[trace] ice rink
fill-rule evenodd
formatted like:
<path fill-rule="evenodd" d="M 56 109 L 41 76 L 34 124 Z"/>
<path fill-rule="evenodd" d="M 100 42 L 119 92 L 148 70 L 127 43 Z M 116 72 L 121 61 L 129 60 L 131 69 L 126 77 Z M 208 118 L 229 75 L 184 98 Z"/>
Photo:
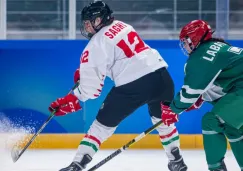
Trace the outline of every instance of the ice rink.
<path fill-rule="evenodd" d="M 1 159 L 0 162 L 1 167 L 0 168 L 1 171 L 57 171 L 62 168 L 70 164 L 75 154 L 75 150 L 29 150 L 14 164 L 13 164 L 10 157 L 10 153 L 6 152 L 0 154 Z M 127 150 L 116 157 L 107 163 L 97 170 L 102 171 L 168 171 L 167 166 L 167 159 L 163 150 Z M 204 151 L 192 150 L 183 150 L 182 154 L 187 165 L 188 165 L 189 171 L 207 171 L 207 167 L 205 159 Z M 238 166 L 231 151 L 228 151 L 226 157 L 225 161 L 229 171 L 240 171 Z M 87 168 L 87 169 L 94 165 L 101 160 L 113 152 L 115 150 L 103 150 L 98 152 L 91 163 Z"/>

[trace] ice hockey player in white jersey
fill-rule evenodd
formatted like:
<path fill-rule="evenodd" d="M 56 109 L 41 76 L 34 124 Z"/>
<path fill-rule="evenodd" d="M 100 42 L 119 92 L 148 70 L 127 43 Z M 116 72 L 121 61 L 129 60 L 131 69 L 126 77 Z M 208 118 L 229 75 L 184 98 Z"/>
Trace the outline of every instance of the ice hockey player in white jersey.
<path fill-rule="evenodd" d="M 61 116 L 82 109 L 79 103 L 79 100 L 84 102 L 90 99 L 98 98 L 102 90 L 106 76 L 110 77 L 114 82 L 115 86 L 111 89 L 90 128 L 80 144 L 72 163 L 67 167 L 59 171 L 82 171 L 86 166 L 90 162 L 102 143 L 106 140 L 113 134 L 120 122 L 144 104 L 147 104 L 151 119 L 154 124 L 160 121 L 161 111 L 161 102 L 173 100 L 174 94 L 174 84 L 167 70 L 168 65 L 156 50 L 148 46 L 139 36 L 132 26 L 121 21 L 115 20 L 108 5 L 101 1 L 96 1 L 83 8 L 81 15 L 81 34 L 90 40 L 83 52 L 81 58 L 81 63 L 79 68 L 75 73 L 75 82 L 79 80 L 79 85 L 74 91 L 74 93 L 58 99 L 50 105 L 49 110 L 52 111 L 56 109 L 55 116 Z M 169 126 L 162 125 L 157 128 L 161 142 L 165 150 L 169 160 L 168 166 L 170 171 L 186 171 L 187 167 L 184 162 L 179 149 L 179 136 L 176 128 L 173 124 Z"/>

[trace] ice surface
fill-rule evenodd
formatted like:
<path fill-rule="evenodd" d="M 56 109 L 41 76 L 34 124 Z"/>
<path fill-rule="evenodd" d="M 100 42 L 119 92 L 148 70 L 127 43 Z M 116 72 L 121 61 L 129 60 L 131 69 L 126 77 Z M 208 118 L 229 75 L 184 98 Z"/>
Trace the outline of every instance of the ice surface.
<path fill-rule="evenodd" d="M 0 169 L 2 171 L 57 171 L 62 168 L 70 164 L 75 154 L 75 150 L 28 150 L 14 165 L 12 162 L 9 154 L 5 153 L 0 155 L 5 155 L 5 162 L 0 161 L 1 168 Z M 97 170 L 100 171 L 168 171 L 167 166 L 167 159 L 163 150 L 127 150 L 122 153 L 107 163 Z M 184 159 L 189 168 L 188 171 L 207 171 L 207 166 L 206 164 L 204 152 L 200 150 L 183 150 L 182 154 L 183 154 Z M 231 151 L 228 151 L 226 155 L 226 163 L 229 171 L 240 171 L 238 166 Z M 115 150 L 102 150 L 97 153 L 94 159 L 88 167 L 89 168 L 113 152 Z"/>
<path fill-rule="evenodd" d="M 32 132 L 32 128 L 22 128 L 17 125 L 13 125 L 7 118 L 0 118 L 0 171 L 58 171 L 62 168 L 68 166 L 71 162 L 77 150 L 27 150 L 17 162 L 13 163 L 11 158 L 10 151 L 11 147 L 17 143 L 24 141 L 29 141 L 25 138 L 28 133 Z M 101 171 L 168 171 L 167 166 L 168 161 L 164 151 L 162 150 L 134 150 L 128 149 L 105 164 L 100 168 L 96 170 Z M 188 171 L 207 171 L 207 166 L 204 152 L 201 150 L 182 150 L 182 154 L 186 163 L 188 166 Z M 240 171 L 238 166 L 231 151 L 228 151 L 226 155 L 225 161 L 229 171 Z M 88 165 L 87 169 L 93 166 L 100 161 L 112 153 L 115 149 L 113 150 L 103 150 L 98 152 L 95 156 L 92 162 Z"/>

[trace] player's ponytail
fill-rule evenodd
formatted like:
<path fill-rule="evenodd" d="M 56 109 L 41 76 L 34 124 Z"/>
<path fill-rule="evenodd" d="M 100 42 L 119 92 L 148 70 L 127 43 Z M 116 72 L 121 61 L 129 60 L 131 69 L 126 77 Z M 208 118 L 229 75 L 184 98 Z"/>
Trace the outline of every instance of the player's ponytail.
<path fill-rule="evenodd" d="M 230 46 L 232 46 L 222 38 L 217 38 L 213 37 L 213 38 L 207 40 L 202 42 L 202 43 L 211 42 L 211 41 L 216 42 L 221 42 L 226 44 Z"/>
<path fill-rule="evenodd" d="M 230 46 L 232 46 L 222 38 L 212 38 L 211 41 L 216 41 L 224 43 Z"/>

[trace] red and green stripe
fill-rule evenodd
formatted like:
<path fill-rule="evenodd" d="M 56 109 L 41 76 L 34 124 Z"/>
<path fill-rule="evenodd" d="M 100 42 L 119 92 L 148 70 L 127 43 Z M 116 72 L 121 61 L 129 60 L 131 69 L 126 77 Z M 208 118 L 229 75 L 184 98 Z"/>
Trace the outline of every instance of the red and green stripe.
<path fill-rule="evenodd" d="M 81 141 L 80 145 L 83 145 L 91 147 L 95 152 L 97 152 L 101 144 L 100 140 L 95 137 L 91 135 L 85 135 L 84 139 Z"/>
<path fill-rule="evenodd" d="M 164 145 L 168 145 L 175 141 L 179 140 L 179 136 L 176 127 L 173 131 L 166 135 L 161 135 L 160 138 L 163 146 Z"/>

